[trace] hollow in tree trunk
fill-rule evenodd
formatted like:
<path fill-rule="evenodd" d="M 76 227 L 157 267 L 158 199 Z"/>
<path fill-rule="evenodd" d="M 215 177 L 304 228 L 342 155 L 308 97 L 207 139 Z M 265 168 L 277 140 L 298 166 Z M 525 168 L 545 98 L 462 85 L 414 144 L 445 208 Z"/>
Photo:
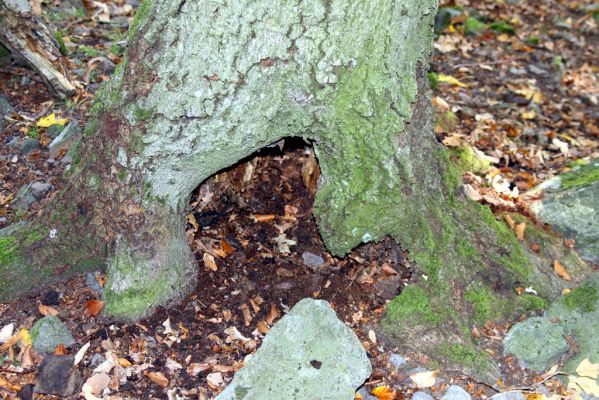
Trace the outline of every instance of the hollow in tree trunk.
<path fill-rule="evenodd" d="M 324 242 L 334 256 L 343 256 L 358 244 L 392 237 L 408 252 L 420 271 L 419 278 L 390 303 L 383 329 L 409 343 L 417 339 L 438 347 L 441 341 L 451 340 L 465 348 L 446 347 L 447 352 L 469 351 L 471 327 L 498 312 L 500 302 L 508 313 L 543 305 L 529 297 L 515 296 L 515 287 L 533 285 L 546 298 L 556 297 L 564 286 L 551 271 L 539 271 L 509 230 L 485 208 L 466 199 L 460 191 L 460 175 L 433 134 L 431 108 L 425 76 L 432 49 L 432 29 L 436 6 L 433 0 L 370 1 L 346 0 L 206 2 L 145 0 L 138 11 L 129 36 L 129 50 L 110 83 L 101 90 L 67 178 L 67 185 L 43 216 L 4 233 L 0 241 L 0 300 L 72 274 L 106 265 L 108 278 L 105 288 L 106 313 L 119 319 L 136 320 L 149 314 L 156 306 L 173 304 L 187 294 L 196 284 L 196 266 L 185 237 L 185 212 L 192 191 L 208 177 L 284 137 L 300 136 L 314 144 L 322 174 L 313 210 Z M 499 298 L 497 293 L 514 293 L 507 299 Z"/>

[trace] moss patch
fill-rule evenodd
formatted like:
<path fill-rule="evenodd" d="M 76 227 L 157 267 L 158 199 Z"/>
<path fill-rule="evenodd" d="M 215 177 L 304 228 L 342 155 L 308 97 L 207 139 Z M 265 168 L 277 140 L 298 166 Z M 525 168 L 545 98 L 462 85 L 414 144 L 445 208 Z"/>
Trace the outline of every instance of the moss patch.
<path fill-rule="evenodd" d="M 442 316 L 434 312 L 429 300 L 429 295 L 424 289 L 416 285 L 412 285 L 405 288 L 400 295 L 395 298 L 388 304 L 387 311 L 387 316 L 392 320 L 413 320 L 415 316 L 419 317 L 423 320 L 431 324 L 437 324 L 444 320 Z"/>
<path fill-rule="evenodd" d="M 592 164 L 581 165 L 578 169 L 560 175 L 561 183 L 561 187 L 564 189 L 571 189 L 584 187 L 589 185 L 599 180 L 599 167 Z"/>
<path fill-rule="evenodd" d="M 566 295 L 563 299 L 564 304 L 571 310 L 577 310 L 583 312 L 589 312 L 593 311 L 597 301 L 599 298 L 599 294 L 597 288 L 590 283 L 585 283 L 583 284 Z"/>
<path fill-rule="evenodd" d="M 16 256 L 16 252 L 18 248 L 17 239 L 11 236 L 6 237 L 0 237 L 0 266 L 6 266 L 12 262 L 13 262 Z"/>
<path fill-rule="evenodd" d="M 439 346 L 437 352 L 440 356 L 446 358 L 451 362 L 458 365 L 467 367 L 479 371 L 487 371 L 491 365 L 490 357 L 483 351 L 478 350 L 475 346 L 456 343 L 457 344 L 450 344 L 444 343 Z"/>
<path fill-rule="evenodd" d="M 503 306 L 502 302 L 489 288 L 482 286 L 477 286 L 469 289 L 464 296 L 464 300 L 472 305 L 474 312 L 474 319 L 479 325 L 483 325 L 485 321 L 492 319 L 503 313 Z"/>

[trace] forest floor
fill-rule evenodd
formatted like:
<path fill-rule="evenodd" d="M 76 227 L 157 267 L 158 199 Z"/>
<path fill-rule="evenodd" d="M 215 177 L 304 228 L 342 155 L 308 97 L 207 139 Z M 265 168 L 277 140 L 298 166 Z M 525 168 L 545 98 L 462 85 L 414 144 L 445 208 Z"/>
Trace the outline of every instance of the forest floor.
<path fill-rule="evenodd" d="M 77 340 L 72 346 L 55 350 L 59 353 L 76 354 L 84 344 L 90 344 L 79 366 L 85 381 L 101 362 L 116 356 L 119 366 L 111 370 L 111 398 L 212 398 L 228 383 L 245 358 L 259 346 L 263 337 L 284 312 L 305 296 L 327 300 L 360 338 L 372 362 L 373 372 L 365 387 L 386 386 L 394 390 L 396 399 L 409 399 L 418 388 L 410 377 L 410 368 L 395 368 L 390 360 L 391 354 L 401 354 L 411 367 L 425 365 L 430 358 L 416 349 L 394 348 L 376 328 L 388 302 L 409 283 L 416 271 L 399 245 L 390 240 L 361 246 L 342 260 L 328 255 L 311 214 L 319 168 L 309 144 L 293 139 L 262 150 L 259 154 L 208 180 L 194 192 L 188 217 L 188 238 L 198 261 L 198 289 L 177 308 L 159 310 L 153 317 L 136 324 L 114 324 L 100 316 L 102 275 L 77 277 L 41 292 L 0 306 L 0 329 L 12 323 L 17 331 L 28 328 L 43 315 L 57 314 Z M 527 205 L 522 193 L 556 174 L 565 171 L 578 159 L 599 157 L 598 9 L 592 7 L 592 1 L 460 1 L 442 5 L 431 72 L 434 105 L 437 109 L 436 135 L 450 150 L 471 147 L 492 165 L 484 171 L 465 172 L 464 179 L 468 196 L 492 207 L 500 220 L 504 211 L 526 211 Z M 93 19 L 80 12 L 68 13 L 68 2 L 42 3 L 43 14 L 60 34 L 67 50 L 63 61 L 79 92 L 68 101 L 56 101 L 34 72 L 13 62 L 0 66 L 0 91 L 12 106 L 0 136 L 0 228 L 39 213 L 62 188 L 60 176 L 68 163 L 49 158 L 50 128 L 40 126 L 39 120 L 52 114 L 84 126 L 95 90 L 110 76 L 123 53 L 126 30 L 136 2 L 109 2 L 97 8 Z M 461 385 L 475 398 L 484 398 L 516 386 L 535 389 L 544 376 L 520 369 L 512 358 L 502 354 L 501 341 L 509 326 L 490 323 L 478 328 L 481 346 L 502 366 L 505 379 L 490 386 L 460 371 L 442 371 L 430 392 L 438 398 L 451 383 Z M 14 347 L 0 354 L 0 398 L 14 398 L 21 389 L 21 398 L 51 399 L 55 396 L 25 395 L 35 379 L 40 356 Z M 35 182 L 49 184 L 48 190 L 25 207 L 15 200 L 20 189 Z M 16 137 L 38 139 L 40 148 L 24 155 L 21 148 L 7 145 Z M 547 380 L 543 385 L 555 394 L 565 391 L 558 380 Z"/>

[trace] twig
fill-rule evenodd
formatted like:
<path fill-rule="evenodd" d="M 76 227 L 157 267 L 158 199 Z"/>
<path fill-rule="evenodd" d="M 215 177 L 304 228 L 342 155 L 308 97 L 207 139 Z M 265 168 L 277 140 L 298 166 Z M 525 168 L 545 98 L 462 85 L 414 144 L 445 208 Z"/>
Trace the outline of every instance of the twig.
<path fill-rule="evenodd" d="M 468 67 L 482 65 L 494 65 L 508 63 L 515 61 L 522 61 L 522 59 L 518 58 L 510 58 L 512 59 L 496 60 L 497 61 L 480 62 L 466 63 L 453 65 L 450 69 L 454 69 L 464 67 Z"/>

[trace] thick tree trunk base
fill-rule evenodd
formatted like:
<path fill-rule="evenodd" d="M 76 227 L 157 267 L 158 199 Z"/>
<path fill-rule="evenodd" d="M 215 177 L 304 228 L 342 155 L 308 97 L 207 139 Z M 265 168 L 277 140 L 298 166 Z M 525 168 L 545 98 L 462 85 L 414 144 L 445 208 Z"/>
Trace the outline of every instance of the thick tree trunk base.
<path fill-rule="evenodd" d="M 495 316 L 492 312 L 500 301 L 514 306 L 497 318 L 522 310 L 542 308 L 544 300 L 516 295 L 516 288 L 534 285 L 544 299 L 554 298 L 565 286 L 551 270 L 534 267 L 511 232 L 484 207 L 466 200 L 460 192 L 460 175 L 432 133 L 432 114 L 424 74 L 431 50 L 435 1 L 412 0 L 377 2 L 335 0 L 277 4 L 267 1 L 217 3 L 156 1 L 143 3 L 131 28 L 130 49 L 111 82 L 97 97 L 93 117 L 75 154 L 66 195 L 54 202 L 51 216 L 67 215 L 67 229 L 58 229 L 65 254 L 86 242 L 90 254 L 69 261 L 68 265 L 80 265 L 94 253 L 104 257 L 109 277 L 105 288 L 106 314 L 125 320 L 138 320 L 159 306 L 174 303 L 194 287 L 196 267 L 185 239 L 184 217 L 191 192 L 205 179 L 283 137 L 299 136 L 313 142 L 322 174 L 313 210 L 325 244 L 335 256 L 342 256 L 361 243 L 393 237 L 419 266 L 423 276 L 390 303 L 384 328 L 408 344 L 416 337 L 423 347 L 463 356 L 476 364 L 481 356 L 470 336 L 471 327 Z M 35 241 L 34 270 L 53 271 L 65 262 L 58 257 L 43 257 L 51 243 L 45 239 Z M 0 279 L 20 274 L 24 264 L 16 259 L 0 257 Z M 27 287 L 16 285 L 0 292 L 0 300 Z M 581 265 L 579 279 L 588 271 Z M 95 237 L 95 248 L 86 240 Z"/>

